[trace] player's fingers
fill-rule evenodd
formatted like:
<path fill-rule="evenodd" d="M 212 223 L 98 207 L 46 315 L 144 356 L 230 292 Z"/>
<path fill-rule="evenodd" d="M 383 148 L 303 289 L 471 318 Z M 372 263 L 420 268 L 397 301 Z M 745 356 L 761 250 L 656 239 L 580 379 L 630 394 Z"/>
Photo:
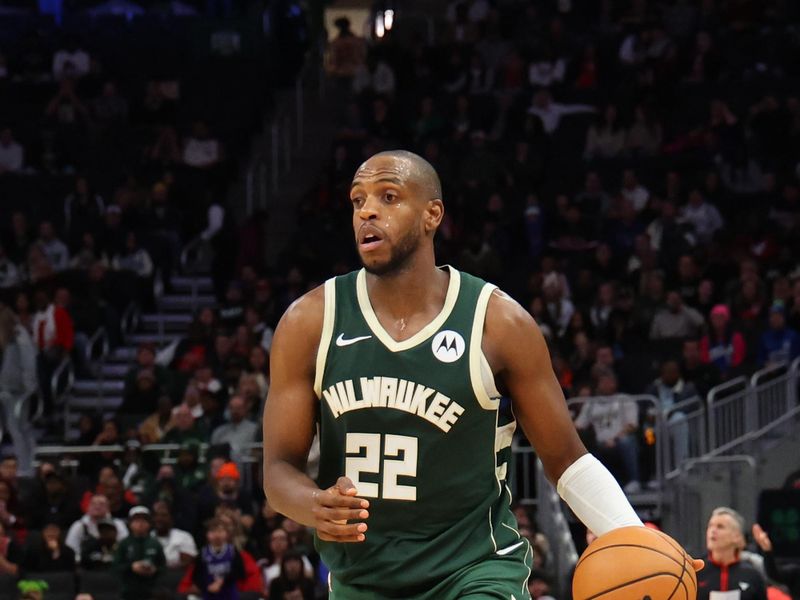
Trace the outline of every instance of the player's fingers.
<path fill-rule="evenodd" d="M 361 507 L 365 509 L 369 507 L 369 502 L 364 499 L 349 495 L 343 495 L 334 488 L 331 488 L 322 492 L 315 496 L 318 505 L 329 507 L 340 507 L 357 509 Z"/>
<path fill-rule="evenodd" d="M 699 571 L 703 569 L 705 565 L 705 561 L 702 559 L 691 559 L 692 561 L 692 566 L 695 571 Z"/>
<path fill-rule="evenodd" d="M 335 487 L 339 493 L 350 496 L 354 496 L 358 493 L 351 479 L 345 476 L 338 477 Z"/>
<path fill-rule="evenodd" d="M 322 521 L 317 524 L 317 534 L 322 540 L 339 542 L 348 541 L 363 541 L 368 527 L 365 523 L 348 524 L 329 521 Z"/>
<path fill-rule="evenodd" d="M 316 512 L 317 518 L 321 520 L 327 520 L 337 522 L 343 522 L 357 520 L 369 519 L 369 513 L 367 510 L 359 508 L 355 509 L 341 508 L 336 508 L 320 507 L 319 511 Z"/>

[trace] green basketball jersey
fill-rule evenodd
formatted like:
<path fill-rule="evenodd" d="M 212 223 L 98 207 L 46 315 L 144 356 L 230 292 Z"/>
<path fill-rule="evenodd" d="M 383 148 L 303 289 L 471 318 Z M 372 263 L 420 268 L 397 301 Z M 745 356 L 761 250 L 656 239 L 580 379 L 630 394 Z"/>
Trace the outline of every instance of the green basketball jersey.
<path fill-rule="evenodd" d="M 503 555 L 528 544 L 520 537 L 510 508 L 510 492 L 505 482 L 515 421 L 500 418 L 498 393 L 481 345 L 486 309 L 494 286 L 449 267 L 450 281 L 443 309 L 435 319 L 410 339 L 397 342 L 382 328 L 371 306 L 363 269 L 325 282 L 325 315 L 316 371 L 315 390 L 320 400 L 320 488 L 327 488 L 344 474 L 354 482 L 358 495 L 371 501 L 366 542 L 346 544 L 316 541 L 321 556 L 338 581 L 351 586 L 361 586 L 395 596 L 401 591 L 425 590 L 459 569 L 497 553 Z"/>

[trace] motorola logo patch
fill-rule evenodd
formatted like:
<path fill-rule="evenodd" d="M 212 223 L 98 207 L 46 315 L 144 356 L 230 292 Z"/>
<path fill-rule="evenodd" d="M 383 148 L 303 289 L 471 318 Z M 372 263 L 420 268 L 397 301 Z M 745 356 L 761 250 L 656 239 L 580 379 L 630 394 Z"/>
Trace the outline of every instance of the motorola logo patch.
<path fill-rule="evenodd" d="M 463 337 L 457 332 L 450 330 L 442 330 L 433 338 L 432 345 L 432 351 L 435 357 L 442 362 L 449 363 L 455 362 L 464 354 L 465 348 L 465 342 Z"/>

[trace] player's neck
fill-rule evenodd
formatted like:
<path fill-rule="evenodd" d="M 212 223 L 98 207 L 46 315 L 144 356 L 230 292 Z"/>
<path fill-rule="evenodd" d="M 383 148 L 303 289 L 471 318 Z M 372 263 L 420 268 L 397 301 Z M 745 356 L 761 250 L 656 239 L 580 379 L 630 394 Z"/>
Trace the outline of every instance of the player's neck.
<path fill-rule="evenodd" d="M 426 260 L 389 274 L 377 275 L 367 274 L 367 287 L 371 302 L 381 313 L 392 318 L 406 319 L 415 314 L 426 311 L 431 304 L 442 304 L 448 288 L 449 274 L 437 268 L 433 260 Z"/>

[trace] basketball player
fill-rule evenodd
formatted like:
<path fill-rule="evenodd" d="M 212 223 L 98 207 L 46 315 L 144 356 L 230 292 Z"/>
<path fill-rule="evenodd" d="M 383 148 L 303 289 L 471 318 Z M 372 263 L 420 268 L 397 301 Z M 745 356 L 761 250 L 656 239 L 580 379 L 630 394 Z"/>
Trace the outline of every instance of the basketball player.
<path fill-rule="evenodd" d="M 359 167 L 351 184 L 354 236 L 364 269 L 328 281 L 293 303 L 276 329 L 271 355 L 271 384 L 264 415 L 264 485 L 271 507 L 316 530 L 317 547 L 331 572 L 331 599 L 529 599 L 526 583 L 531 567 L 531 547 L 517 532 L 506 481 L 515 422 L 498 411 L 501 394 L 512 397 L 513 413 L 541 459 L 548 477 L 588 529 L 600 535 L 616 527 L 642 524 L 611 474 L 585 450 L 573 426 L 542 335 L 530 315 L 507 295 L 488 283 L 449 267 L 436 267 L 433 239 L 445 213 L 439 179 L 433 167 L 422 158 L 404 150 L 376 154 Z M 320 440 L 320 463 L 317 483 L 305 475 L 305 464 L 318 425 Z"/>

